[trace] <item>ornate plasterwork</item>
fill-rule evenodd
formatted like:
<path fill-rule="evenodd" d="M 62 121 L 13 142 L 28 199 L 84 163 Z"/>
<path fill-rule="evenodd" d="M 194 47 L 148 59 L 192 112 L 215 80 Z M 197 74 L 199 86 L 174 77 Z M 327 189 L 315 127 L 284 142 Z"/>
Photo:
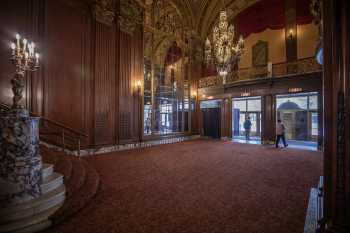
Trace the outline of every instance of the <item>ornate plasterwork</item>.
<path fill-rule="evenodd" d="M 104 24 L 109 26 L 112 25 L 115 19 L 115 11 L 112 0 L 94 0 L 92 3 L 92 11 L 93 15 L 97 21 Z"/>
<path fill-rule="evenodd" d="M 310 5 L 310 9 L 311 13 L 314 17 L 314 20 L 316 24 L 319 24 L 322 19 L 321 7 L 322 1 L 320 0 L 312 0 Z"/>
<path fill-rule="evenodd" d="M 125 32 L 129 34 L 133 34 L 134 30 L 135 32 L 136 27 L 143 24 L 143 19 L 142 8 L 133 0 L 120 0 L 119 22 L 120 29 Z"/>
<path fill-rule="evenodd" d="M 254 67 L 259 66 L 266 66 L 268 61 L 268 42 L 259 40 L 252 48 L 252 63 Z"/>

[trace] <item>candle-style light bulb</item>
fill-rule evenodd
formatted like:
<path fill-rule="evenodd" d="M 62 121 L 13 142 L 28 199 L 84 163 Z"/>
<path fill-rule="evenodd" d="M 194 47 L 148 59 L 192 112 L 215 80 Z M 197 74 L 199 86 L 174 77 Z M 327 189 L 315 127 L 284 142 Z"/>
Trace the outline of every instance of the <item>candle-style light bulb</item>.
<path fill-rule="evenodd" d="M 34 56 L 35 52 L 35 43 L 33 42 L 31 42 L 31 44 L 32 56 Z"/>
<path fill-rule="evenodd" d="M 23 51 L 27 50 L 26 49 L 27 41 L 28 40 L 24 38 L 23 41 Z"/>
<path fill-rule="evenodd" d="M 245 42 L 244 41 L 242 34 L 239 38 L 239 42 L 241 45 Z"/>
<path fill-rule="evenodd" d="M 28 52 L 25 52 L 24 54 L 25 60 L 24 58 L 25 64 L 26 67 L 28 63 L 28 56 L 29 56 Z"/>
<path fill-rule="evenodd" d="M 36 63 L 35 65 L 38 66 L 39 62 L 39 57 L 40 57 L 39 53 L 35 53 Z"/>
<path fill-rule="evenodd" d="M 29 56 L 32 57 L 32 47 L 30 43 L 28 45 Z"/>
<path fill-rule="evenodd" d="M 16 44 L 12 42 L 10 46 L 12 50 L 12 54 L 14 57 L 15 54 Z"/>
<path fill-rule="evenodd" d="M 19 54 L 20 46 L 20 38 L 21 38 L 19 34 L 17 32 L 16 36 L 17 50 Z"/>

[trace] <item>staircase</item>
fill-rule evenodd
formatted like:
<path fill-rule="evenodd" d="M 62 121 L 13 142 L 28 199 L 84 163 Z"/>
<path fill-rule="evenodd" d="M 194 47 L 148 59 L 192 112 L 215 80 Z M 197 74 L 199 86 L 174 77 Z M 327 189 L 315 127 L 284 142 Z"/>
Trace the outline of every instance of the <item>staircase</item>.
<path fill-rule="evenodd" d="M 50 226 L 53 222 L 48 218 L 52 215 L 61 207 L 62 207 L 65 200 L 65 194 L 66 190 L 63 181 L 63 177 L 61 174 L 54 172 L 53 165 L 44 163 L 42 167 L 42 181 L 41 185 L 42 195 L 38 198 L 18 204 L 14 204 L 0 209 L 0 233 L 6 232 L 9 233 L 27 233 L 40 231 Z"/>
<path fill-rule="evenodd" d="M 66 187 L 66 199 L 64 203 L 60 209 L 52 216 L 50 218 L 53 224 L 57 224 L 67 218 L 72 216 L 88 204 L 98 191 L 100 179 L 98 174 L 96 170 L 85 160 L 75 156 L 65 154 L 63 151 L 56 150 L 54 149 L 50 149 L 44 146 L 40 146 L 43 161 L 54 164 L 55 170 L 64 176 L 64 183 Z"/>
<path fill-rule="evenodd" d="M 80 152 L 80 144 L 82 139 L 87 138 L 87 135 L 44 117 L 41 117 L 39 134 L 41 141 L 54 144 L 59 150 L 48 148 L 44 146 L 40 146 L 40 153 L 43 161 L 42 170 L 42 182 L 41 186 L 42 194 L 39 198 L 5 207 L 5 208 L 0 207 L 0 233 L 32 233 L 42 231 L 47 228 L 60 222 L 76 213 L 84 207 L 94 196 L 98 190 L 100 180 L 97 171 L 83 159 L 65 153 L 65 148 L 76 149 L 79 156 Z M 7 104 L 0 103 L 0 116 L 7 113 L 10 108 Z M 36 116 L 35 112 L 30 114 Z"/>

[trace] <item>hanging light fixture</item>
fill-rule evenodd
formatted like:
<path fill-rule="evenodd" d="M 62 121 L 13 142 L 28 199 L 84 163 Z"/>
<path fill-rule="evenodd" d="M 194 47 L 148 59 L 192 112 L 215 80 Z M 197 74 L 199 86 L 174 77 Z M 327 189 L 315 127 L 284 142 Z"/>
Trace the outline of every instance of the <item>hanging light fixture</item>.
<path fill-rule="evenodd" d="M 209 63 L 213 60 L 215 64 L 218 74 L 223 77 L 223 84 L 227 83 L 226 82 L 226 76 L 230 71 L 232 66 L 239 61 L 240 57 L 243 52 L 244 45 L 244 41 L 241 35 L 238 40 L 235 36 L 234 26 L 229 24 L 227 18 L 227 13 L 225 9 L 220 12 L 219 23 L 213 28 L 212 39 L 213 46 L 212 46 L 208 37 L 205 44 L 205 58 L 207 63 Z"/>

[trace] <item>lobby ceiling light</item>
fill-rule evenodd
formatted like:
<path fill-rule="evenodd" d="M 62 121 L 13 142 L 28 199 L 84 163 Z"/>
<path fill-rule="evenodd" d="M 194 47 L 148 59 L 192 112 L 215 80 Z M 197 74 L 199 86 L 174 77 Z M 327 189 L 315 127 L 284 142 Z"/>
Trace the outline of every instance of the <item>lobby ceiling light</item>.
<path fill-rule="evenodd" d="M 223 84 L 225 84 L 227 74 L 231 71 L 231 69 L 239 60 L 244 48 L 244 41 L 242 36 L 236 38 L 233 25 L 229 25 L 227 18 L 227 14 L 226 10 L 221 11 L 218 24 L 214 27 L 212 35 L 212 42 L 207 38 L 205 45 L 205 58 L 207 63 L 214 61 L 218 74 L 223 77 Z"/>

